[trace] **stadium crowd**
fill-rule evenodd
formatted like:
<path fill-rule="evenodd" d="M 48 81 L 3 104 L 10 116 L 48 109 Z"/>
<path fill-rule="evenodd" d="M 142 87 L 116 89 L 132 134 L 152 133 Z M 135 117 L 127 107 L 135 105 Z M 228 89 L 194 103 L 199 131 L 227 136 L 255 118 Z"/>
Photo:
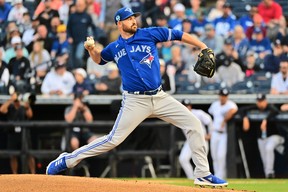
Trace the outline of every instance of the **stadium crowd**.
<path fill-rule="evenodd" d="M 195 93 L 215 87 L 230 87 L 233 93 L 245 93 L 262 92 L 274 94 L 288 94 L 287 80 L 282 81 L 281 77 L 287 77 L 288 49 L 288 41 L 286 20 L 281 6 L 275 0 L 264 0 L 246 5 L 246 14 L 233 13 L 233 4 L 225 0 L 220 0 L 208 2 L 199 0 L 158 0 L 154 1 L 128 0 L 115 1 L 109 0 L 44 0 L 30 4 L 22 0 L 14 0 L 10 1 L 0 0 L 0 21 L 1 29 L 0 33 L 1 87 L 1 94 L 9 94 L 8 89 L 11 85 L 19 92 L 33 91 L 37 94 L 54 95 L 66 95 L 75 94 L 75 91 L 86 90 L 84 94 L 121 94 L 121 82 L 117 68 L 113 62 L 110 67 L 95 65 L 85 50 L 83 44 L 87 36 L 93 36 L 97 41 L 97 45 L 101 47 L 118 38 L 118 34 L 113 16 L 115 11 L 122 6 L 127 6 L 143 14 L 138 20 L 139 27 L 162 26 L 181 30 L 195 35 L 215 51 L 217 64 L 217 71 L 214 77 L 210 79 L 202 77 L 192 71 L 199 52 L 197 48 L 174 42 L 167 42 L 158 45 L 159 53 L 165 64 L 165 69 L 163 73 L 163 87 L 172 94 Z M 77 81 L 76 74 L 83 76 L 83 80 Z M 80 68 L 84 69 L 80 74 L 75 71 Z M 58 82 L 56 87 L 54 82 Z"/>

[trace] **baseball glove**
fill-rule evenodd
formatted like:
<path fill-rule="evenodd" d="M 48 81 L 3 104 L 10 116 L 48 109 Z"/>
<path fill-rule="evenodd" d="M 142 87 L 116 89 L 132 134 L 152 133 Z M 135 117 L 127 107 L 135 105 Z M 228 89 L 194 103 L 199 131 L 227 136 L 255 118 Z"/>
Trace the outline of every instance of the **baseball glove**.
<path fill-rule="evenodd" d="M 213 77 L 214 74 L 216 69 L 216 64 L 213 50 L 209 48 L 206 48 L 201 51 L 198 56 L 198 60 L 194 67 L 194 71 L 199 74 L 203 76 L 205 76 L 209 78 Z"/>

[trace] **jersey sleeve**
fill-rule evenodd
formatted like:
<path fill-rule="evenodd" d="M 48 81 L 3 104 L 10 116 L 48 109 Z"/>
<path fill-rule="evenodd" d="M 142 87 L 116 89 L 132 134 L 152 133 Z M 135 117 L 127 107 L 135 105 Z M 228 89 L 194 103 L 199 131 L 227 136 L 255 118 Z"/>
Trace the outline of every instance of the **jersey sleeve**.
<path fill-rule="evenodd" d="M 153 28 L 149 28 L 149 32 L 152 38 L 155 42 L 162 42 L 176 40 L 181 40 L 182 38 L 183 32 L 179 30 L 176 30 L 163 27 L 151 27 Z"/>
<path fill-rule="evenodd" d="M 113 53 L 112 54 L 111 44 L 108 45 L 108 46 L 104 48 L 101 52 L 101 62 L 98 64 L 103 65 L 109 62 L 114 60 Z"/>

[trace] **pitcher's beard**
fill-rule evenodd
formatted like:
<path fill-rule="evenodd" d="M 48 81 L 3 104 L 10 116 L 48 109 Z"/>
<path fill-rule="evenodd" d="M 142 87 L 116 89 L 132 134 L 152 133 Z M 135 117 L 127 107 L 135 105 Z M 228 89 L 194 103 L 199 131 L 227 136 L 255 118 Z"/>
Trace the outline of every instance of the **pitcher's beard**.
<path fill-rule="evenodd" d="M 137 27 L 138 26 L 134 25 L 129 28 L 125 26 L 123 26 L 123 31 L 127 33 L 133 34 L 136 33 L 137 29 Z"/>

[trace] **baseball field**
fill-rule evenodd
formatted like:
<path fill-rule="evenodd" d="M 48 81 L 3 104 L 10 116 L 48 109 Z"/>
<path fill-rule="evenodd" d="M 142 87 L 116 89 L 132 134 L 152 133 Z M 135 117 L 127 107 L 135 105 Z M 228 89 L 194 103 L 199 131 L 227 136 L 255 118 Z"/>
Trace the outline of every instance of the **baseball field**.
<path fill-rule="evenodd" d="M 54 176 L 22 174 L 14 175 L 5 174 L 0 176 L 0 191 L 3 192 L 99 192 L 172 192 L 211 192 L 209 191 L 218 192 L 246 192 L 250 191 L 265 192 L 288 192 L 288 179 L 274 179 L 270 180 L 262 179 L 228 179 L 229 185 L 227 188 L 215 188 L 217 189 L 195 187 L 192 181 L 183 178 L 155 179 L 121 178 L 113 179 L 93 178 L 69 176 Z"/>

